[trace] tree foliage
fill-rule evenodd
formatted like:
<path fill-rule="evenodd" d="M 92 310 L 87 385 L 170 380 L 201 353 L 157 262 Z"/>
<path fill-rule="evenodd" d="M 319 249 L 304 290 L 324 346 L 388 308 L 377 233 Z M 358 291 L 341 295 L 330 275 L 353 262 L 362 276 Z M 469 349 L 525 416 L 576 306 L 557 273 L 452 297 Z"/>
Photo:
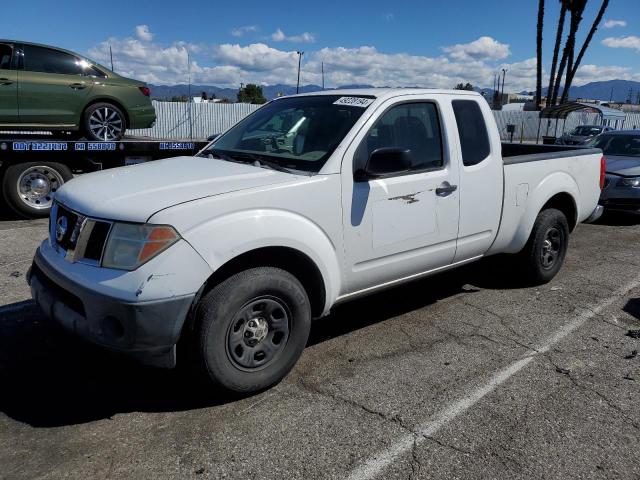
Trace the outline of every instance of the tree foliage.
<path fill-rule="evenodd" d="M 464 90 L 473 91 L 474 89 L 473 85 L 468 82 L 466 83 L 467 84 L 459 83 L 453 88 L 456 90 Z"/>
<path fill-rule="evenodd" d="M 262 87 L 254 84 L 247 84 L 238 92 L 237 96 L 238 102 L 244 103 L 259 104 L 264 104 L 268 100 L 263 96 Z"/>

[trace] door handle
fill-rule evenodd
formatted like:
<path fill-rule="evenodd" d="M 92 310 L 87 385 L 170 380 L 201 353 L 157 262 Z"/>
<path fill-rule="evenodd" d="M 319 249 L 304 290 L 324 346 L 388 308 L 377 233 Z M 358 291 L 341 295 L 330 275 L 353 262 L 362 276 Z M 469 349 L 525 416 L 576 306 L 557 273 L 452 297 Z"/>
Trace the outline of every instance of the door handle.
<path fill-rule="evenodd" d="M 69 87 L 75 90 L 81 90 L 86 88 L 86 85 L 82 83 L 73 83 L 69 85 Z"/>
<path fill-rule="evenodd" d="M 13 84 L 13 81 L 12 81 L 7 78 L 0 78 L 0 85 L 9 85 Z"/>
<path fill-rule="evenodd" d="M 440 197 L 445 197 L 450 195 L 457 190 L 457 185 L 452 185 L 448 182 L 444 181 L 435 191 L 436 195 Z"/>

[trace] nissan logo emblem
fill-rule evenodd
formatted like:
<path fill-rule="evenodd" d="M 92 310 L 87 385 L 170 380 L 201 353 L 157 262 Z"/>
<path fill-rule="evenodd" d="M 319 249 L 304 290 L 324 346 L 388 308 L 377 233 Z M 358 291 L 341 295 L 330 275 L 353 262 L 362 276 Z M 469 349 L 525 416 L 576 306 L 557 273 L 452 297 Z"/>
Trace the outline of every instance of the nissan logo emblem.
<path fill-rule="evenodd" d="M 62 216 L 57 219 L 55 232 L 56 236 L 56 241 L 61 242 L 67 232 L 68 225 L 68 221 L 66 216 Z"/>

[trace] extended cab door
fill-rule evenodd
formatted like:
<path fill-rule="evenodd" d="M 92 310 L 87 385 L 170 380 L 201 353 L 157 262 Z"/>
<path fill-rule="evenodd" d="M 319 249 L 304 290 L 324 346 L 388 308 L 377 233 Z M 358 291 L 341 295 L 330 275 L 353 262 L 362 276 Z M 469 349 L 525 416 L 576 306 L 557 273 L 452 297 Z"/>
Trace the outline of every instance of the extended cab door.
<path fill-rule="evenodd" d="M 495 239 L 500 224 L 503 196 L 503 168 L 500 139 L 488 102 L 476 95 L 451 100 L 455 118 L 455 125 L 459 138 L 458 147 L 461 160 L 460 175 L 460 219 L 458 240 L 455 261 L 462 261 L 485 254 Z M 485 120 L 490 118 L 491 124 Z"/>
<path fill-rule="evenodd" d="M 18 124 L 17 75 L 14 64 L 14 45 L 7 43 L 0 43 L 0 124 Z"/>
<path fill-rule="evenodd" d="M 349 294 L 448 265 L 454 260 L 459 216 L 458 170 L 457 159 L 450 156 L 450 144 L 443 121 L 445 116 L 453 117 L 449 106 L 428 98 L 418 99 L 414 96 L 402 96 L 388 101 L 379 108 L 380 114 L 376 114 L 367 122 L 345 154 L 342 167 L 343 217 L 346 263 L 345 277 Z M 358 181 L 354 179 L 354 172 L 359 170 L 375 150 L 389 147 L 410 150 L 411 166 L 408 171 L 391 174 L 384 178 Z"/>
<path fill-rule="evenodd" d="M 18 77 L 19 82 L 18 99 L 20 120 L 22 124 L 37 125 L 72 126 L 79 124 L 80 115 L 93 84 L 91 77 L 84 75 L 84 68 L 82 60 L 70 54 L 53 49 L 38 46 L 24 45 Z"/>

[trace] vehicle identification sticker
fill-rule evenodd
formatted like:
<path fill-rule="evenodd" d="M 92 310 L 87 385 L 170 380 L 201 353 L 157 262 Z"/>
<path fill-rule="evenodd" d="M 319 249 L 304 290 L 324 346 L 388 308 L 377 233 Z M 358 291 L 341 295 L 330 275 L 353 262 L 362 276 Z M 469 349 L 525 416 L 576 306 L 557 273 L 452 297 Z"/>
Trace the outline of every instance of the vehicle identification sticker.
<path fill-rule="evenodd" d="M 334 102 L 334 105 L 354 106 L 358 107 L 367 108 L 370 104 L 374 102 L 374 99 L 370 98 L 354 97 L 342 97 Z"/>

